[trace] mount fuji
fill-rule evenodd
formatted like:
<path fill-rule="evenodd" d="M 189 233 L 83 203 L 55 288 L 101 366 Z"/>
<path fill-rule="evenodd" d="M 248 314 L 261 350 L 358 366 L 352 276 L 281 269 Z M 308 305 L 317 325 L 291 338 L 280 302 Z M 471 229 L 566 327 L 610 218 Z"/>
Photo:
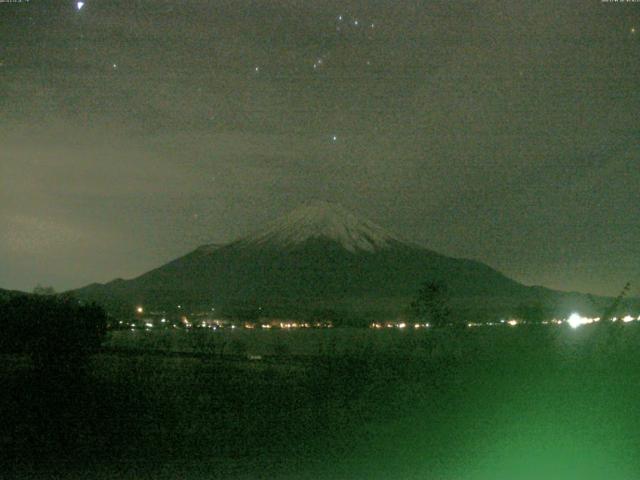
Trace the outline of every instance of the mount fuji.
<path fill-rule="evenodd" d="M 188 254 L 130 280 L 119 279 L 105 284 L 93 284 L 75 291 L 80 298 L 94 300 L 113 308 L 120 307 L 129 311 L 137 303 L 169 311 L 179 305 L 192 311 L 211 310 L 232 312 L 238 309 L 258 309 L 268 315 L 304 316 L 314 311 L 329 309 L 370 318 L 400 314 L 407 307 L 419 286 L 424 280 L 435 280 L 447 283 L 458 312 L 478 310 L 478 306 L 502 313 L 519 303 L 559 293 L 540 287 L 526 287 L 480 262 L 448 257 L 393 235 L 375 223 L 359 218 L 341 206 L 325 202 L 318 202 L 303 206 L 269 224 L 262 230 L 228 244 L 203 245 Z"/>

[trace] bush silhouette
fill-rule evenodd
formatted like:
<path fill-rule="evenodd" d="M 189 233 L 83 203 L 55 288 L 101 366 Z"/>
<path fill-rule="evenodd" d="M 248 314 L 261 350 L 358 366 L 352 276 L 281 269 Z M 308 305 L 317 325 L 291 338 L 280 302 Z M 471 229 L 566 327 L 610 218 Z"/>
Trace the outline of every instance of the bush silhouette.
<path fill-rule="evenodd" d="M 0 326 L 5 332 L 0 338 L 0 351 L 10 353 L 24 353 L 30 355 L 37 368 L 74 368 L 82 366 L 89 354 L 98 350 L 106 334 L 107 316 L 104 310 L 95 304 L 81 305 L 74 298 L 55 296 L 27 295 L 18 295 L 0 302 Z"/>

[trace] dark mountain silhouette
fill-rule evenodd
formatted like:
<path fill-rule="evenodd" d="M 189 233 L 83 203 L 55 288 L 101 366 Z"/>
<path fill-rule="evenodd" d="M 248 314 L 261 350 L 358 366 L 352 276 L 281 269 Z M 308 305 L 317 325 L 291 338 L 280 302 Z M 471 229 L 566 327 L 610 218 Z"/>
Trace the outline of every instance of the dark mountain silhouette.
<path fill-rule="evenodd" d="M 205 245 L 184 256 L 131 280 L 118 279 L 105 284 L 93 284 L 76 291 L 81 298 L 96 300 L 111 309 L 131 310 L 134 305 L 141 304 L 158 309 L 175 310 L 179 304 L 183 309 L 229 311 L 245 308 L 255 308 L 272 315 L 303 315 L 313 311 L 330 309 L 370 316 L 402 313 L 422 282 L 428 279 L 446 283 L 451 293 L 455 311 L 472 316 L 482 312 L 486 314 L 506 314 L 520 304 L 529 302 L 587 304 L 586 296 L 578 294 L 565 294 L 540 287 L 526 287 L 478 261 L 448 257 L 394 236 L 372 222 L 360 219 L 340 206 L 324 202 L 304 206 L 277 220 L 259 232 L 225 245 Z"/>

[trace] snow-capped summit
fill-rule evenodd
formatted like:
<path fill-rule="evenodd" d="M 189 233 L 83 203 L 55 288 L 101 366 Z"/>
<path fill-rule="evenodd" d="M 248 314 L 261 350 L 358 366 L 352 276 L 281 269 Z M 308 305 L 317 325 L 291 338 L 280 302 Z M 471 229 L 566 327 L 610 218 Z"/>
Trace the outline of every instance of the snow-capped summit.
<path fill-rule="evenodd" d="M 321 239 L 334 241 L 350 252 L 362 251 L 371 252 L 389 247 L 393 243 L 401 242 L 372 221 L 359 218 L 338 204 L 322 201 L 307 204 L 274 221 L 263 230 L 238 241 L 242 245 L 265 244 L 282 247 L 288 247 L 297 245 L 313 239 Z"/>

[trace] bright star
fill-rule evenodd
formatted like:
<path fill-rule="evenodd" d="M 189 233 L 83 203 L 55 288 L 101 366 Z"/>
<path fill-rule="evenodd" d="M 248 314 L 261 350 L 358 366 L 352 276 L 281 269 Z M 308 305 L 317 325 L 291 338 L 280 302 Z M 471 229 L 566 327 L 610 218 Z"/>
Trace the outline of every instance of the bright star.
<path fill-rule="evenodd" d="M 85 3 L 81 1 L 78 1 L 76 4 L 77 9 L 78 11 L 82 9 Z"/>
<path fill-rule="evenodd" d="M 333 142 L 337 141 L 337 135 L 333 135 L 332 137 L 332 141 L 335 141 Z"/>

